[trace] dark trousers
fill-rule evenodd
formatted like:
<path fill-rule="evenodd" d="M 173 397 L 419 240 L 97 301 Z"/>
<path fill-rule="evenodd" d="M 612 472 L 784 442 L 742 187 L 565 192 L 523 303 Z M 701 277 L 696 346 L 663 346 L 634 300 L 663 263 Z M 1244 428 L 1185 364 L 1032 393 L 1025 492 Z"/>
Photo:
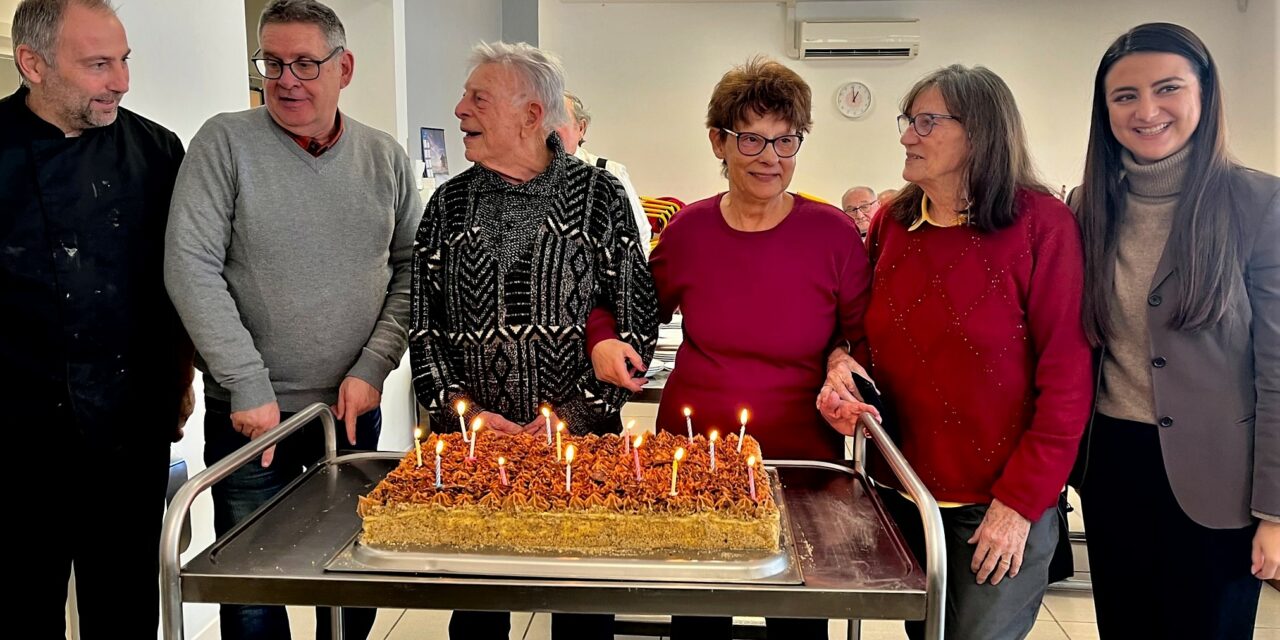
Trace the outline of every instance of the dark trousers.
<path fill-rule="evenodd" d="M 691 616 L 672 616 L 671 640 L 729 640 L 732 636 L 732 617 Z M 771 639 L 786 640 L 826 640 L 828 636 L 828 620 L 821 619 L 766 618 L 766 637 Z"/>
<path fill-rule="evenodd" d="M 1080 493 L 1087 540 L 1090 572 L 1099 633 L 1105 640 L 1143 637 L 1228 640 L 1252 638 L 1262 582 L 1249 573 L 1252 540 L 1256 526 L 1234 529 L 1210 529 L 1193 522 L 1180 508 L 1169 486 L 1156 426 L 1097 415 L 1092 429 L 1088 465 Z"/>
<path fill-rule="evenodd" d="M 28 622 L 25 637 L 64 637 L 69 578 L 74 567 L 80 639 L 155 638 L 159 620 L 159 544 L 168 474 L 169 442 L 161 442 L 113 447 L 88 446 L 78 443 L 61 443 L 18 451 L 17 469 L 31 469 L 13 476 L 39 488 L 27 498 L 17 497 L 22 522 L 39 523 L 39 538 L 27 540 L 21 527 L 10 532 L 17 537 L 16 560 L 19 568 L 30 562 L 22 557 L 34 552 L 41 560 L 20 573 L 17 615 Z M 73 426 L 53 424 L 21 424 L 15 428 L 63 429 L 73 431 Z"/>
<path fill-rule="evenodd" d="M 508 640 L 510 631 L 510 612 L 469 611 L 453 611 L 449 625 L 449 637 L 453 640 Z M 552 621 L 551 638 L 558 640 L 612 640 L 614 636 L 614 616 L 610 614 L 575 614 L 553 613 L 551 617 Z"/>
<path fill-rule="evenodd" d="M 969 505 L 941 509 L 947 557 L 947 581 L 945 611 L 945 635 L 947 639 L 978 640 L 1021 640 L 1031 631 L 1048 585 L 1049 567 L 1059 539 L 1059 514 L 1056 506 L 1046 510 L 1040 519 L 1032 523 L 1025 545 L 1022 564 L 1017 577 L 1006 577 L 997 585 L 977 583 L 975 573 L 970 569 L 976 545 L 967 543 L 984 518 L 989 505 Z M 879 493 L 887 509 L 898 525 L 910 549 L 922 562 L 925 557 L 923 529 L 916 505 L 893 490 L 883 489 Z M 909 638 L 919 640 L 924 637 L 924 622 L 908 621 L 904 624 Z"/>
<path fill-rule="evenodd" d="M 324 454 L 323 428 L 318 419 L 277 445 L 272 465 L 264 469 L 257 460 L 245 464 L 212 488 L 215 532 L 221 537 L 300 475 Z M 220 610 L 220 627 L 223 640 L 286 640 L 291 638 L 286 610 L 281 606 L 222 604 Z M 212 465 L 251 441 L 232 427 L 228 403 L 206 397 L 205 429 L 206 445 L 204 454 L 206 465 Z M 376 609 L 343 608 L 343 629 L 347 640 L 366 638 L 373 625 Z M 376 450 L 381 428 L 381 410 L 376 408 L 358 418 L 356 450 Z M 330 608 L 317 606 L 317 638 L 326 639 L 331 637 Z M 339 447 L 347 449 L 345 429 L 338 423 Z M 286 419 L 293 414 L 282 412 L 281 419 Z"/>

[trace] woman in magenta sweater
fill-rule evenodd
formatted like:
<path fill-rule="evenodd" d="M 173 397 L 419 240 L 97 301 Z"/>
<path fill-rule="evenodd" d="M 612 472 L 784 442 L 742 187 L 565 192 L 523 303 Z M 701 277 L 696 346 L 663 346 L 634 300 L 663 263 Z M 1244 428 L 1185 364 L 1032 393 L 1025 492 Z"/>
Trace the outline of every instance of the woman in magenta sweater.
<path fill-rule="evenodd" d="M 826 356 L 835 344 L 851 343 L 856 353 L 864 349 L 863 320 L 871 272 L 857 228 L 839 209 L 787 192 L 804 137 L 811 127 L 811 90 L 794 71 L 775 61 L 757 58 L 726 73 L 712 92 L 707 118 L 710 145 L 729 183 L 728 191 L 687 206 L 672 220 L 650 258 L 663 322 L 678 308 L 682 311 L 684 339 L 677 355 L 677 365 L 665 387 L 657 418 L 657 428 L 685 434 L 684 407 L 691 407 L 697 433 L 737 431 L 741 409 L 751 412 L 747 429 L 770 458 L 841 459 L 843 437 L 826 424 L 812 402 L 826 375 Z M 630 381 L 624 365 L 625 344 L 615 340 L 599 341 L 600 327 L 595 321 L 588 335 L 598 376 L 625 387 Z M 826 620 L 767 620 L 770 638 L 826 638 Z M 729 637 L 730 619 L 674 619 L 671 637 Z"/>
<path fill-rule="evenodd" d="M 1080 233 L 1070 211 L 1035 180 L 1015 99 L 1004 82 L 988 69 L 956 66 L 939 70 L 920 81 L 905 98 L 899 124 L 906 153 L 903 176 L 909 183 L 872 225 L 867 242 L 875 273 L 867 322 L 871 369 L 900 431 L 902 451 L 942 506 L 948 558 L 946 630 L 949 638 L 1021 638 L 1031 630 L 1047 583 L 1048 567 L 1059 536 L 1057 502 L 1074 460 L 1091 401 L 1090 353 L 1081 322 L 1083 263 Z M 835 354 L 829 383 L 818 403 L 838 428 L 851 434 L 853 411 L 841 416 L 841 397 L 850 398 L 847 355 Z M 923 547 L 916 508 L 894 490 L 881 493 L 918 555 Z M 920 623 L 908 623 L 909 636 L 920 637 Z"/>

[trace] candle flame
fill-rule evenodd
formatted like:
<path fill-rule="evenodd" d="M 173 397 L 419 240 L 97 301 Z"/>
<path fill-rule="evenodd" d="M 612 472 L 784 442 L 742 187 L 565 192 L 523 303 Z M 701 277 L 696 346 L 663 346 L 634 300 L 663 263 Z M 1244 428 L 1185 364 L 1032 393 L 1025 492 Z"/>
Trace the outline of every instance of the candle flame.
<path fill-rule="evenodd" d="M 674 456 L 674 460 L 678 461 L 682 460 L 685 454 L 685 449 L 682 447 L 678 447 L 675 451 Z"/>
<path fill-rule="evenodd" d="M 754 467 L 755 465 L 756 459 L 754 455 L 752 455 L 748 457 L 747 465 L 750 467 Z"/>
<path fill-rule="evenodd" d="M 436 454 L 439 455 L 442 451 L 444 445 L 444 441 L 440 439 L 437 439 L 435 449 Z"/>
<path fill-rule="evenodd" d="M 421 427 L 416 427 L 414 432 L 414 436 L 415 440 L 420 440 L 422 437 L 422 431 Z"/>
<path fill-rule="evenodd" d="M 643 435 L 637 435 L 633 441 L 633 446 L 638 449 L 643 442 Z"/>
<path fill-rule="evenodd" d="M 576 448 L 573 444 L 569 444 L 565 449 L 565 458 L 567 464 L 572 464 L 576 450 Z"/>
<path fill-rule="evenodd" d="M 460 415 L 464 414 L 468 405 L 465 401 L 459 400 L 456 405 L 456 412 Z"/>
<path fill-rule="evenodd" d="M 628 421 L 624 430 L 624 433 L 629 432 L 632 430 L 635 424 L 635 420 L 633 419 Z"/>
<path fill-rule="evenodd" d="M 482 428 L 483 424 L 483 419 L 478 416 L 472 421 L 471 428 L 473 432 L 478 432 Z"/>
<path fill-rule="evenodd" d="M 683 414 L 686 418 L 687 417 L 691 416 L 691 408 L 687 406 L 683 408 Z"/>
<path fill-rule="evenodd" d="M 547 405 L 542 406 L 540 411 L 542 416 L 545 418 L 550 418 L 550 410 Z"/>
<path fill-rule="evenodd" d="M 709 436 L 709 440 L 714 441 L 718 440 L 718 431 L 716 430 L 712 430 Z"/>
<path fill-rule="evenodd" d="M 744 425 L 748 420 L 749 415 L 747 409 L 742 409 L 740 416 L 740 422 Z"/>
<path fill-rule="evenodd" d="M 505 457 L 499 455 L 498 460 L 498 464 L 501 466 L 505 465 Z"/>
<path fill-rule="evenodd" d="M 556 431 L 560 431 L 564 430 L 566 426 L 564 422 L 558 422 L 556 426 Z"/>

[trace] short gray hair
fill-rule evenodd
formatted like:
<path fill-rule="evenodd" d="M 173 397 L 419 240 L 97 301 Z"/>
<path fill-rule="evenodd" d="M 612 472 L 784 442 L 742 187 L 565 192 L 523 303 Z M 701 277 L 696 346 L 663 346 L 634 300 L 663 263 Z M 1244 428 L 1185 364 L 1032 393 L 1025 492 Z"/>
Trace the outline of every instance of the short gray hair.
<path fill-rule="evenodd" d="M 856 186 L 847 190 L 843 196 L 847 196 L 858 191 L 863 191 L 870 195 L 871 200 L 876 200 L 878 196 L 874 189 L 867 186 Z"/>
<path fill-rule="evenodd" d="M 262 30 L 266 25 L 298 23 L 311 24 L 319 27 L 330 49 L 341 47 L 346 48 L 347 44 L 344 26 L 334 11 L 326 5 L 315 0 L 272 0 L 264 8 L 259 20 L 258 33 L 260 41 Z"/>
<path fill-rule="evenodd" d="M 523 42 L 513 44 L 499 41 L 491 43 L 481 42 L 474 47 L 469 60 L 472 70 L 484 64 L 501 64 L 512 70 L 522 79 L 533 99 L 543 106 L 545 115 L 542 124 L 544 133 L 549 135 L 552 130 L 569 122 L 569 115 L 564 105 L 565 72 L 560 60 L 553 54 Z M 530 97 L 523 94 L 515 99 Z"/>
<path fill-rule="evenodd" d="M 11 27 L 11 40 L 14 50 L 21 45 L 25 45 L 39 55 L 51 66 L 55 64 L 54 55 L 57 45 L 57 40 L 67 8 L 74 4 L 93 10 L 115 13 L 115 9 L 108 0 L 23 0 L 16 9 Z M 29 82 L 18 66 L 22 85 L 30 86 Z M 15 55 L 15 67 L 17 64 L 17 56 Z"/>
<path fill-rule="evenodd" d="M 592 120 L 592 115 L 578 96 L 571 92 L 565 90 L 564 95 L 572 105 L 572 112 L 568 115 L 576 122 L 585 125 L 589 125 Z"/>

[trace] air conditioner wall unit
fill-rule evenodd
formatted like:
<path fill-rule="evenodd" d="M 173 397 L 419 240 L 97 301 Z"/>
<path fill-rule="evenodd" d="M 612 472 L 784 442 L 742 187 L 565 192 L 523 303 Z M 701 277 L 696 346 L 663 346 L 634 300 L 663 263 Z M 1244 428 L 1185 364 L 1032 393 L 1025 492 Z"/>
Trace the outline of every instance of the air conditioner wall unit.
<path fill-rule="evenodd" d="M 918 53 L 920 41 L 918 20 L 901 20 L 852 21 L 842 20 L 800 21 L 797 26 L 798 51 L 800 59 L 907 59 L 915 57 Z"/>

